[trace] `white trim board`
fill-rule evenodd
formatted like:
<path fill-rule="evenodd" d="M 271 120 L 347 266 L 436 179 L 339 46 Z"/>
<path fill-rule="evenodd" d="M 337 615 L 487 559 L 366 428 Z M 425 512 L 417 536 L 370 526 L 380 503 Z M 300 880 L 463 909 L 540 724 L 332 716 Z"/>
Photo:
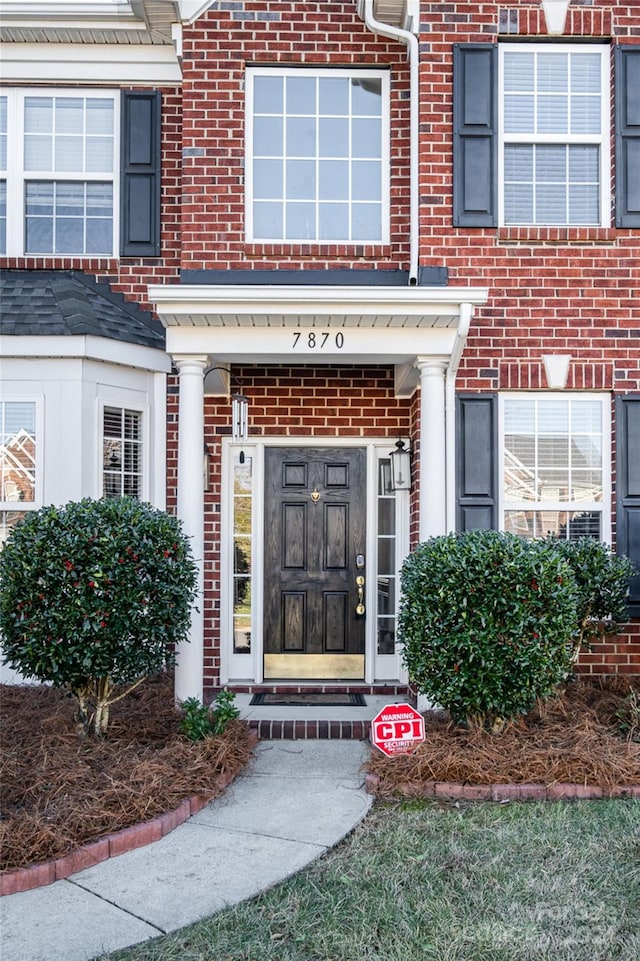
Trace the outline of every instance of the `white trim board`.
<path fill-rule="evenodd" d="M 174 45 L 134 44 L 82 44 L 0 43 L 0 79 L 13 82 L 17 85 L 27 85 L 36 82 L 74 85 L 92 83 L 122 86 L 131 84 L 178 85 L 182 84 L 182 73 Z"/>

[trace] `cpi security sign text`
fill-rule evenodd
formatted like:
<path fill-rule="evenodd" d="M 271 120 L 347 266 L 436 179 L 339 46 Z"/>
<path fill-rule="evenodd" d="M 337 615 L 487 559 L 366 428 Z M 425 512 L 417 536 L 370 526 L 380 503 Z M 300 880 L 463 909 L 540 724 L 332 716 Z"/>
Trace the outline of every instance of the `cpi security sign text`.
<path fill-rule="evenodd" d="M 373 719 L 371 729 L 371 742 L 387 756 L 391 756 L 402 753 L 409 753 L 414 750 L 417 744 L 425 739 L 425 728 L 423 716 L 408 703 L 386 705 Z"/>

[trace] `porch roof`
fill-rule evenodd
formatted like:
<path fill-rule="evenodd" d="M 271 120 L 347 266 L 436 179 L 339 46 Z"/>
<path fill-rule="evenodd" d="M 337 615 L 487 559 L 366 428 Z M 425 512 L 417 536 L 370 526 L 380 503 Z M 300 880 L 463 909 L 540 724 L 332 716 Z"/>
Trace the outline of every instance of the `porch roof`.
<path fill-rule="evenodd" d="M 166 349 L 171 356 L 199 355 L 208 357 L 212 366 L 240 363 L 318 364 L 394 364 L 396 396 L 411 396 L 419 381 L 415 365 L 417 357 L 438 359 L 446 368 L 461 351 L 473 308 L 485 303 L 489 294 L 486 288 L 399 286 L 245 285 L 190 285 L 150 286 L 149 295 L 166 330 Z M 207 392 L 228 391 L 228 384 L 222 379 L 217 387 L 208 381 Z M 467 319 L 464 336 L 459 336 L 463 313 Z"/>
<path fill-rule="evenodd" d="M 415 328 L 454 328 L 458 325 L 462 304 L 483 305 L 489 296 L 487 288 L 441 287 L 409 287 L 353 286 L 347 287 L 252 285 L 181 285 L 149 286 L 149 295 L 156 308 L 159 319 L 165 327 L 268 328 L 312 328 L 317 327 L 382 329 Z"/>

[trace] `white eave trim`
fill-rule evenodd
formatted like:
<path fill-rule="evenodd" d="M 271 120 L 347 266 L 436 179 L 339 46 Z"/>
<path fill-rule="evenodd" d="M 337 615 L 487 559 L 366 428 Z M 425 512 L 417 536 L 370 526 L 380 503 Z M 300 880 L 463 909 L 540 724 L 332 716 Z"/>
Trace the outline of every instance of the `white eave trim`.
<path fill-rule="evenodd" d="M 89 335 L 52 336 L 4 335 L 0 338 L 0 358 L 43 359 L 75 359 L 90 360 L 144 370 L 153 373 L 169 373 L 171 369 L 171 362 L 164 350 L 126 342 Z"/>
<path fill-rule="evenodd" d="M 479 307 L 488 299 L 488 289 L 455 287 L 442 288 L 357 286 L 350 287 L 239 285 L 150 285 L 149 298 L 155 305 L 159 318 L 165 327 L 281 327 L 316 326 L 379 328 L 398 327 L 457 327 L 463 303 Z"/>
<path fill-rule="evenodd" d="M 87 18 L 93 19 L 106 18 L 110 20 L 125 17 L 136 19 L 131 4 L 128 0 L 104 0 L 100 2 L 96 0 L 39 0 L 30 0 L 29 4 L 21 0 L 0 0 L 0 14 L 4 20 L 14 19 L 24 21 L 42 20 L 51 17 L 57 20 L 70 20 L 74 22 Z"/>
<path fill-rule="evenodd" d="M 131 84 L 176 85 L 182 83 L 182 75 L 175 47 L 171 45 L 115 44 L 47 44 L 1 43 L 0 48 L 0 79 L 20 84 L 37 82 L 52 83 L 77 83 L 80 77 L 84 83 L 91 82 L 122 85 Z"/>

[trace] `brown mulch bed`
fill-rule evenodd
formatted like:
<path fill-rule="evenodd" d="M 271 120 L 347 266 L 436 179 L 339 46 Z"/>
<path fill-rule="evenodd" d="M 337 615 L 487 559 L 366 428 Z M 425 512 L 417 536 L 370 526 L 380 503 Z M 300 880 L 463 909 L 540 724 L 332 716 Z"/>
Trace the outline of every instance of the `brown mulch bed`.
<path fill-rule="evenodd" d="M 631 727 L 624 733 L 616 716 L 632 691 L 640 692 L 640 681 L 621 677 L 597 680 L 575 679 L 568 684 L 565 692 L 538 705 L 531 714 L 511 723 L 501 734 L 455 726 L 444 712 L 427 712 L 425 716 L 426 738 L 411 754 L 387 758 L 375 749 L 366 769 L 374 778 L 376 795 L 384 797 L 410 793 L 419 794 L 422 785 L 431 782 L 455 782 L 465 784 L 552 784 L 559 783 L 597 785 L 606 790 L 616 786 L 640 784 L 640 730 Z"/>
<path fill-rule="evenodd" d="M 237 720 L 230 723 L 222 736 L 192 742 L 179 733 L 180 714 L 174 708 L 172 676 L 155 676 L 112 707 L 108 736 L 100 741 L 77 737 L 73 720 L 73 701 L 52 688 L 0 685 L 0 723 L 2 727 L 2 760 L 0 768 L 0 870 L 8 870 L 59 857 L 85 843 L 177 808 L 182 800 L 192 796 L 214 797 L 222 791 L 216 782 L 220 775 L 233 775 L 246 765 L 254 749 L 247 723 Z"/>

